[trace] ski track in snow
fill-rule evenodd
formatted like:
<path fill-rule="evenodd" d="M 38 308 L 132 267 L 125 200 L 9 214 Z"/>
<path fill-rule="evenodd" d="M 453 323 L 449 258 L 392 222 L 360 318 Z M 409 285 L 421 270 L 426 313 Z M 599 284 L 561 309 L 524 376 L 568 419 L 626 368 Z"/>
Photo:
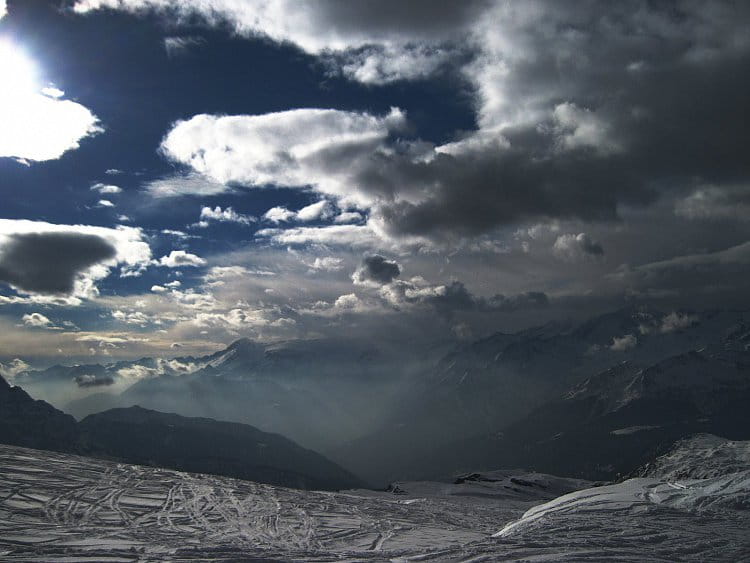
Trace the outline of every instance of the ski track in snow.
<path fill-rule="evenodd" d="M 546 503 L 487 495 L 428 494 L 417 498 L 381 492 L 358 491 L 339 493 L 302 491 L 213 476 L 193 474 L 0 445 L 0 560 L 21 561 L 274 561 L 394 560 L 399 561 L 486 561 L 509 560 L 540 561 L 750 561 L 750 471 L 704 480 L 667 482 L 652 478 L 633 479 L 623 483 L 571 493 Z M 429 484 L 414 485 L 422 495 L 429 490 Z"/>

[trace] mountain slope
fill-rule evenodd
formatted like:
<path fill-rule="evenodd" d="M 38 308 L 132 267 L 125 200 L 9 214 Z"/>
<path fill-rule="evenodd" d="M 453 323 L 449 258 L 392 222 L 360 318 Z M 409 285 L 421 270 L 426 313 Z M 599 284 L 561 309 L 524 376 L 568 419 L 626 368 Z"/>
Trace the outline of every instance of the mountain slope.
<path fill-rule="evenodd" d="M 280 435 L 266 433 L 247 425 L 197 418 L 190 418 L 148 410 L 138 407 L 111 410 L 86 417 L 79 425 L 81 450 L 138 463 L 187 471 L 215 474 L 297 488 L 330 490 L 362 486 L 362 481 L 315 452 L 303 448 Z"/>
<path fill-rule="evenodd" d="M 702 350 L 674 356 L 643 369 L 626 362 L 604 371 L 576 386 L 564 396 L 541 407 L 519 421 L 504 428 L 497 434 L 480 436 L 455 444 L 435 455 L 434 463 L 447 469 L 458 461 L 476 467 L 519 466 L 561 475 L 576 476 L 591 479 L 608 479 L 631 472 L 645 462 L 669 448 L 676 440 L 695 433 L 708 432 L 735 439 L 749 439 L 750 433 L 750 352 L 727 350 L 710 351 Z"/>
<path fill-rule="evenodd" d="M 44 401 L 35 400 L 19 387 L 10 385 L 0 376 L 0 443 L 59 451 L 73 451 L 77 438 L 77 429 L 75 419 L 71 416 L 59 411 Z"/>

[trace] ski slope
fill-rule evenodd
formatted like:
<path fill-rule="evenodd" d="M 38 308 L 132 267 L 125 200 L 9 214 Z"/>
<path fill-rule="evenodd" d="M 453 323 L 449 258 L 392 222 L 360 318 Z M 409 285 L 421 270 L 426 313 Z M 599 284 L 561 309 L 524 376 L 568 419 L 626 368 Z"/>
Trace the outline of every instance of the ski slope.
<path fill-rule="evenodd" d="M 620 483 L 592 488 L 589 483 L 545 475 L 506 471 L 467 475 L 455 483 L 414 482 L 397 484 L 391 491 L 308 492 L 219 477 L 122 464 L 69 455 L 0 445 L 0 561 L 235 561 L 261 560 L 335 561 L 344 560 L 451 561 L 455 560 L 594 561 L 750 561 L 750 469 L 739 465 L 747 451 L 746 442 L 728 448 L 711 436 L 681 443 L 661 468 L 676 460 L 702 460 L 707 449 L 721 449 L 726 457 L 736 452 L 730 474 L 713 470 L 708 478 L 671 479 L 649 474 Z M 692 447 L 699 455 L 685 452 Z"/>

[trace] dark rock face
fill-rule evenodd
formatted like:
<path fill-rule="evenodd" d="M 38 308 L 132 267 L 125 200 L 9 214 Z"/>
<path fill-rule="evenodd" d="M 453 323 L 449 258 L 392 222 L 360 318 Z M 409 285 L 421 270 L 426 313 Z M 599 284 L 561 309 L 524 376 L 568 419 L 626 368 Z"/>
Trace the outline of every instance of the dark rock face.
<path fill-rule="evenodd" d="M 39 400 L 35 400 L 19 387 L 12 387 L 0 376 L 0 443 L 4 443 L 33 448 L 67 452 L 75 451 L 78 432 L 75 418 L 56 409 L 46 402 Z"/>
<path fill-rule="evenodd" d="M 81 435 L 80 443 L 83 451 L 136 463 L 170 468 L 182 471 L 208 473 L 303 489 L 336 490 L 364 486 L 359 479 L 317 453 L 303 448 L 282 436 L 263 432 L 251 426 L 237 423 L 221 422 L 204 418 L 192 418 L 158 412 L 137 407 L 110 410 L 89 416 L 79 424 Z"/>

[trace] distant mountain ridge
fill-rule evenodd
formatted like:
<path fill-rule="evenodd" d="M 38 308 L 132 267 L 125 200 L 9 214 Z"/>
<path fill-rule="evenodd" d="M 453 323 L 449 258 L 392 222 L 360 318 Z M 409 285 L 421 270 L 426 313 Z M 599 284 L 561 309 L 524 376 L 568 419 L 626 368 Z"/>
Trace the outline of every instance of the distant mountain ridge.
<path fill-rule="evenodd" d="M 578 326 L 556 323 L 515 334 L 500 333 L 465 346 L 443 358 L 429 378 L 423 381 L 377 432 L 326 453 L 369 479 L 432 478 L 474 468 L 518 467 L 596 480 L 633 470 L 648 454 L 655 453 L 691 432 L 713 432 L 731 438 L 750 438 L 749 371 L 750 316 L 746 312 L 662 313 L 630 308 L 597 317 Z M 620 347 L 616 342 L 629 334 L 628 346 Z M 600 448 L 587 447 L 587 439 Z"/>
<path fill-rule="evenodd" d="M 277 485 L 307 489 L 336 490 L 364 486 L 360 479 L 314 451 L 306 449 L 280 435 L 263 432 L 251 426 L 202 418 L 191 418 L 134 407 L 111 410 L 89 416 L 78 424 L 72 416 L 59 411 L 44 401 L 36 401 L 20 388 L 11 386 L 0 376 L 0 443 L 108 458 L 126 462 L 227 476 Z"/>
<path fill-rule="evenodd" d="M 723 433 L 744 428 L 742 378 L 716 379 L 699 368 L 704 364 L 723 374 L 733 361 L 742 363 L 750 345 L 750 313 L 746 311 L 661 311 L 641 306 L 630 306 L 579 322 L 554 322 L 510 334 L 501 332 L 425 357 L 411 365 L 404 356 L 393 355 L 383 343 L 358 344 L 347 340 L 314 340 L 262 344 L 244 338 L 209 356 L 141 360 L 98 366 L 57 367 L 19 375 L 15 380 L 33 393 L 54 381 L 62 390 L 89 383 L 85 397 L 71 401 L 64 408 L 80 418 L 100 410 L 138 405 L 155 410 L 247 423 L 267 432 L 279 433 L 322 453 L 373 482 L 440 477 L 457 470 L 521 465 L 549 472 L 601 479 L 632 469 L 641 448 L 657 451 L 689 431 Z M 567 441 L 575 428 L 588 437 L 592 431 L 586 425 L 600 425 L 603 433 L 597 436 L 603 452 L 611 450 L 615 464 L 587 455 L 563 467 L 549 464 L 536 442 L 545 443 L 561 432 L 553 427 L 570 428 L 568 436 L 556 438 L 549 452 L 579 447 Z M 690 386 L 678 386 L 689 363 Z M 497 451 L 514 450 L 501 458 Z M 703 392 L 715 385 L 717 393 Z M 705 412 L 713 413 L 707 423 Z"/>

